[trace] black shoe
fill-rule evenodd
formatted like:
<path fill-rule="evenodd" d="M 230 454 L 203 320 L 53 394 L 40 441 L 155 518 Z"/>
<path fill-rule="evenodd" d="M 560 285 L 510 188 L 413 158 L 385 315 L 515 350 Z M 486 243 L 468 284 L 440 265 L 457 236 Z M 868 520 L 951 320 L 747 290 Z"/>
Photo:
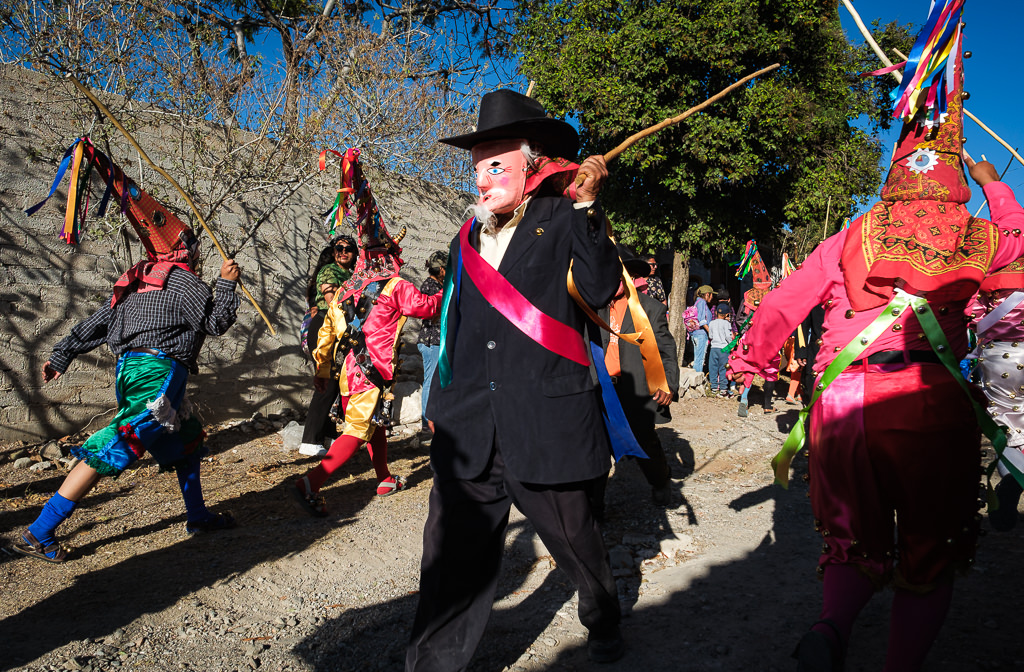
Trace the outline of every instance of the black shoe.
<path fill-rule="evenodd" d="M 219 531 L 235 528 L 236 523 L 232 515 L 228 512 L 223 513 L 211 514 L 208 518 L 202 521 L 190 522 L 186 522 L 186 532 L 191 535 L 192 534 Z"/>
<path fill-rule="evenodd" d="M 838 639 L 834 639 L 816 630 L 809 630 L 802 637 L 792 655 L 798 661 L 797 672 L 841 672 L 843 668 L 844 654 L 842 645 L 837 643 Z M 818 621 L 829 626 L 835 633 L 836 638 L 840 637 L 838 627 L 829 620 Z"/>
<path fill-rule="evenodd" d="M 588 637 L 588 655 L 590 660 L 597 663 L 610 663 L 619 660 L 625 654 L 625 645 L 618 626 L 604 636 L 598 636 L 592 630 Z"/>
<path fill-rule="evenodd" d="M 654 505 L 661 507 L 666 507 L 670 505 L 672 493 L 671 483 L 669 482 L 661 486 L 652 488 L 652 501 Z"/>
<path fill-rule="evenodd" d="M 999 508 L 990 512 L 989 519 L 991 526 L 998 531 L 1008 531 L 1014 528 L 1017 523 L 1018 517 L 1017 507 L 1022 491 L 1022 487 L 1012 475 L 1006 475 L 995 488 L 995 493 Z"/>

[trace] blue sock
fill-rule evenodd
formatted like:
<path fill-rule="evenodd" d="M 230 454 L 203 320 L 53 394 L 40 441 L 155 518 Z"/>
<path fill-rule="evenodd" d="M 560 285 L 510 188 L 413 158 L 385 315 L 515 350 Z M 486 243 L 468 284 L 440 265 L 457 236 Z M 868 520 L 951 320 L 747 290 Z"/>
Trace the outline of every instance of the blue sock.
<path fill-rule="evenodd" d="M 69 500 L 56 492 L 47 502 L 35 522 L 27 530 L 35 537 L 37 541 L 45 547 L 56 543 L 54 532 L 59 525 L 70 516 L 76 506 L 76 502 Z"/>
<path fill-rule="evenodd" d="M 200 479 L 200 458 L 189 455 L 186 463 L 177 467 L 176 471 L 187 513 L 187 522 L 192 523 L 204 521 L 211 516 L 205 505 Z"/>

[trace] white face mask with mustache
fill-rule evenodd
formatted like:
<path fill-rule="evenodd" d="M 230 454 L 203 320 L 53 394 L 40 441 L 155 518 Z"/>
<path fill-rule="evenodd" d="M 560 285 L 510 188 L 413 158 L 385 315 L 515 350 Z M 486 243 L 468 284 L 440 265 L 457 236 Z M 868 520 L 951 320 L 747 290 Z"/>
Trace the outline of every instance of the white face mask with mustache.
<path fill-rule="evenodd" d="M 486 207 L 478 204 L 474 204 L 467 207 L 467 211 L 482 225 L 485 232 L 493 232 L 496 224 L 496 215 Z"/>
<path fill-rule="evenodd" d="M 482 143 L 472 148 L 472 157 L 476 171 L 476 181 L 480 196 L 476 205 L 496 215 L 511 213 L 522 201 L 525 193 L 527 162 L 521 148 L 523 141 L 519 139 L 507 139 Z"/>

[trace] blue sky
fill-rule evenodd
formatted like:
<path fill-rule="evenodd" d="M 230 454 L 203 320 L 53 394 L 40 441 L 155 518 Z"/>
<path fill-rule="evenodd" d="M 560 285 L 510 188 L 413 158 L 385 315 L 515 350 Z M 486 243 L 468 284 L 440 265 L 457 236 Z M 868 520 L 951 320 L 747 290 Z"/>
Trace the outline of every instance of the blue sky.
<path fill-rule="evenodd" d="M 965 89 L 971 96 L 964 106 L 1024 157 L 1024 129 L 1021 124 L 1021 111 L 1024 107 L 1024 96 L 1018 83 L 1020 65 L 1021 27 L 1024 23 L 1024 2 L 1020 0 L 967 0 L 964 11 L 964 50 L 972 52 L 972 57 L 965 61 Z M 883 25 L 893 20 L 903 24 L 913 23 L 917 29 L 927 17 L 929 0 L 850 0 L 869 28 L 872 20 L 879 17 Z M 1010 153 L 970 119 L 965 119 L 966 150 L 978 161 L 982 154 L 1002 172 L 1011 157 Z M 1024 166 L 1015 160 L 1004 178 L 1020 200 L 1024 199 Z M 850 41 L 855 44 L 863 42 L 863 38 L 845 7 L 839 2 L 839 14 Z M 898 136 L 898 124 L 890 133 L 882 136 L 885 160 L 891 159 L 891 149 Z M 983 204 L 984 196 L 971 180 L 973 198 L 968 206 L 972 214 Z M 988 217 L 987 206 L 980 215 Z M 895 62 L 899 61 L 893 54 L 889 56 Z"/>

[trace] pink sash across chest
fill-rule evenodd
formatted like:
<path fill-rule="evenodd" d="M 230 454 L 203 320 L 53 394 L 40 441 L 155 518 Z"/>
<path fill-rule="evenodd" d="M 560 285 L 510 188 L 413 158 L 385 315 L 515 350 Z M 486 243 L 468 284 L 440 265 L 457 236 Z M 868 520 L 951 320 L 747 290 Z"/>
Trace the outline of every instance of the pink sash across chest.
<path fill-rule="evenodd" d="M 549 316 L 532 304 L 502 275 L 487 263 L 469 242 L 469 233 L 473 219 L 462 227 L 460 234 L 460 246 L 464 269 L 485 300 L 524 334 L 546 349 L 584 366 L 589 366 L 589 359 L 583 338 L 577 330 Z"/>

